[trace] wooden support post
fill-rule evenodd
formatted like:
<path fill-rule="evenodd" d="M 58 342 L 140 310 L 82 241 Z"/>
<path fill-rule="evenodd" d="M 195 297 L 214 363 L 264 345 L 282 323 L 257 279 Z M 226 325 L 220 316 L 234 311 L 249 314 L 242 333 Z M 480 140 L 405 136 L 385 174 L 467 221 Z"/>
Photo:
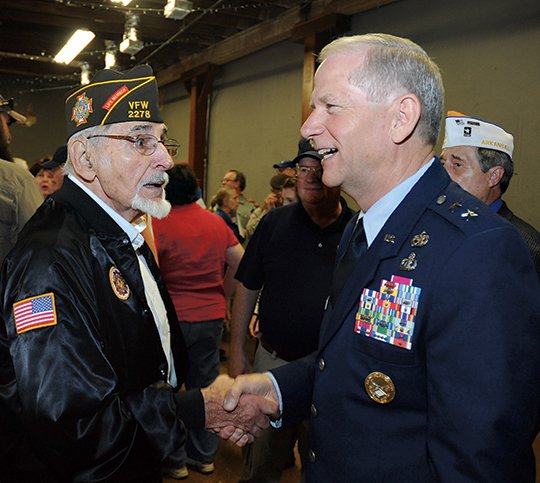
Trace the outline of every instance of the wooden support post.
<path fill-rule="evenodd" d="M 292 31 L 291 36 L 292 40 L 296 42 L 303 42 L 304 46 L 304 59 L 303 74 L 302 97 L 302 123 L 306 120 L 311 111 L 311 96 L 313 88 L 313 83 L 317 62 L 317 56 L 320 51 L 333 37 L 350 29 L 350 17 L 337 14 L 331 14 L 296 24 Z"/>
<path fill-rule="evenodd" d="M 206 184 L 207 156 L 207 140 L 208 102 L 212 89 L 214 77 L 217 70 L 217 66 L 208 63 L 186 72 L 182 75 L 182 79 L 188 92 L 190 93 L 190 122 L 189 133 L 188 162 L 192 167 L 196 175 L 202 190 L 205 192 Z"/>

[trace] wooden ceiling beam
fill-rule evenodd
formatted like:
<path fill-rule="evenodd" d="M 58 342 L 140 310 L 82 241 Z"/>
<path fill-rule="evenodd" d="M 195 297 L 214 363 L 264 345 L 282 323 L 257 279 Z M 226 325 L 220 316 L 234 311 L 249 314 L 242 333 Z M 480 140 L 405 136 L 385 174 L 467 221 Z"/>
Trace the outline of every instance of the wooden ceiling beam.
<path fill-rule="evenodd" d="M 208 48 L 203 51 L 183 59 L 179 62 L 157 73 L 158 84 L 162 86 L 180 79 L 183 72 L 205 63 L 220 65 L 233 61 L 269 46 L 290 38 L 292 32 L 296 24 L 304 19 L 304 12 L 298 7 L 289 10 L 274 19 L 263 22 Z M 351 15 L 382 6 L 400 0 L 316 0 L 312 2 L 307 21 L 333 13 L 337 13 L 345 15 Z"/>
<path fill-rule="evenodd" d="M 28 29 L 32 31 L 32 25 L 56 27 L 72 29 L 83 28 L 92 30 L 96 35 L 103 34 L 108 38 L 121 37 L 125 23 L 125 13 L 120 10 L 109 10 L 98 8 L 92 10 L 92 15 L 89 19 L 88 9 L 77 7 L 63 7 L 59 9 L 52 9 L 49 2 L 44 6 L 40 6 L 37 10 L 33 8 L 28 9 L 27 0 L 19 3 L 5 0 L 0 0 L 0 11 L 2 11 L 2 19 L 28 25 Z M 142 35 L 152 40 L 165 40 L 174 34 L 179 28 L 178 21 L 167 19 L 160 15 L 149 14 L 141 17 L 140 29 Z M 34 4 L 43 4 L 44 2 L 29 1 Z"/>
<path fill-rule="evenodd" d="M 50 76 L 67 77 L 71 77 L 75 74 L 80 77 L 80 70 L 71 66 L 67 66 L 62 64 L 55 64 L 39 62 L 30 60 L 11 58 L 2 58 L 0 53 L 0 72 L 14 74 L 24 76 L 45 77 Z"/>

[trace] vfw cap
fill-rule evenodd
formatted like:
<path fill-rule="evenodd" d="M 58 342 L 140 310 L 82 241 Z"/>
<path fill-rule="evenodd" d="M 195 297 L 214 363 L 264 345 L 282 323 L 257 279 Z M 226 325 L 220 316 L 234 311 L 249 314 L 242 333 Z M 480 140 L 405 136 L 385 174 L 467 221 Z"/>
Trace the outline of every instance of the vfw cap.
<path fill-rule="evenodd" d="M 68 138 L 74 134 L 90 127 L 132 121 L 163 122 L 158 103 L 158 94 L 157 83 L 150 65 L 139 65 L 129 70 L 120 72 L 110 69 L 99 70 L 89 84 L 79 88 L 69 94 L 65 102 L 65 110 Z"/>

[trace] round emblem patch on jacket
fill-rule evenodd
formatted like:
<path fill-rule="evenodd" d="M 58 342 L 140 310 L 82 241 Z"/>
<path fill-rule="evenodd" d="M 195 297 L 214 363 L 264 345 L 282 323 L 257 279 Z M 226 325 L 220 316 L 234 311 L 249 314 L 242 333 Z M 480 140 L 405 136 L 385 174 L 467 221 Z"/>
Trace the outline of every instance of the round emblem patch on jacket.
<path fill-rule="evenodd" d="M 130 289 L 128 285 L 124 279 L 120 271 L 116 266 L 112 266 L 109 272 L 109 277 L 112 289 L 117 297 L 122 300 L 127 300 L 130 295 Z"/>

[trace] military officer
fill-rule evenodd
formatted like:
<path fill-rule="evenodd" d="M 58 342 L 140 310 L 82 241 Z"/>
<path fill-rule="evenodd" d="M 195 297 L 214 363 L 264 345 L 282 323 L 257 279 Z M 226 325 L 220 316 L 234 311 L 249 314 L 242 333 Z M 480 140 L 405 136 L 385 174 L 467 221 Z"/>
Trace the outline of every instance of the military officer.
<path fill-rule="evenodd" d="M 311 415 L 309 482 L 390 482 L 535 481 L 535 463 L 531 445 L 538 430 L 540 399 L 540 311 L 539 284 L 527 248 L 515 229 L 451 181 L 433 152 L 442 117 L 443 86 L 439 70 L 423 49 L 411 41 L 385 34 L 370 34 L 337 39 L 322 50 L 312 96 L 313 111 L 302 127 L 302 135 L 310 139 L 323 157 L 323 182 L 329 186 L 340 186 L 357 201 L 362 213 L 346 230 L 341 241 L 333 284 L 322 326 L 318 350 L 312 356 L 263 374 L 239 376 L 226 400 L 226 408 L 232 408 L 241 393 L 260 393 L 281 403 L 281 420 L 275 423 L 286 426 Z"/>

